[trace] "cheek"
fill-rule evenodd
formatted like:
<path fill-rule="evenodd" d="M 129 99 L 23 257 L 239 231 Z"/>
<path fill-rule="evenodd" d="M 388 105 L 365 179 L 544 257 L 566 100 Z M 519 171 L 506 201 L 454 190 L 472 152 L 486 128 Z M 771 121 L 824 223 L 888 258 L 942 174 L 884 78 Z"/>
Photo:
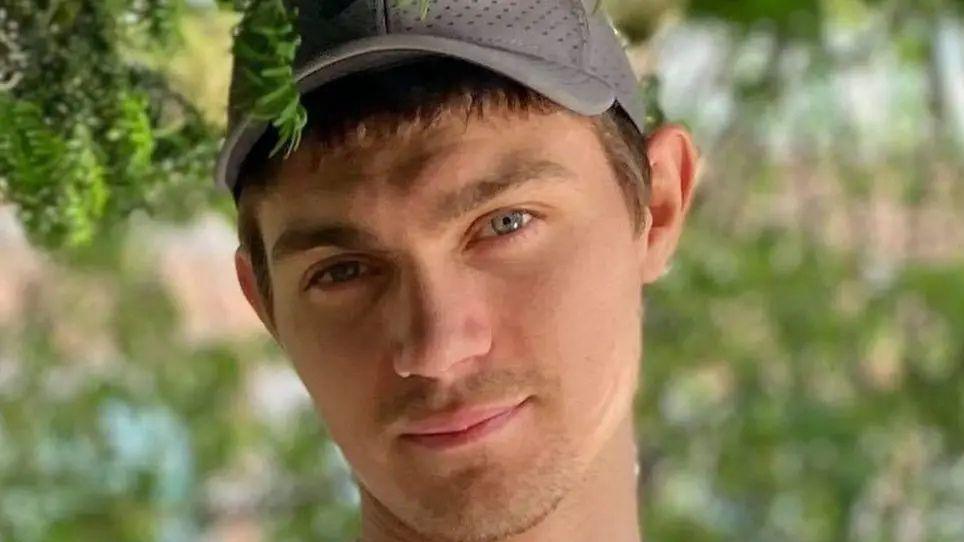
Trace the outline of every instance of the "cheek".
<path fill-rule="evenodd" d="M 515 298 L 525 300 L 516 316 L 514 327 L 532 350 L 531 357 L 556 384 L 544 399 L 557 423 L 584 434 L 601 420 L 612 415 L 607 410 L 623 408 L 635 387 L 640 352 L 639 289 L 630 244 L 623 246 L 610 240 L 618 237 L 616 233 L 592 228 L 572 236 L 570 245 L 549 258 L 537 280 L 528 281 Z"/>
<path fill-rule="evenodd" d="M 351 342 L 357 339 L 355 335 L 341 336 L 340 341 L 331 335 L 333 327 L 315 315 L 302 311 L 283 322 L 279 319 L 279 330 L 284 330 L 282 337 L 287 355 L 311 397 L 317 412 L 327 426 L 333 438 L 343 447 L 351 447 L 351 442 L 365 437 L 364 428 L 369 427 L 370 411 L 374 404 L 372 386 L 376 378 L 371 374 L 374 364 L 366 362 L 366 354 Z"/>

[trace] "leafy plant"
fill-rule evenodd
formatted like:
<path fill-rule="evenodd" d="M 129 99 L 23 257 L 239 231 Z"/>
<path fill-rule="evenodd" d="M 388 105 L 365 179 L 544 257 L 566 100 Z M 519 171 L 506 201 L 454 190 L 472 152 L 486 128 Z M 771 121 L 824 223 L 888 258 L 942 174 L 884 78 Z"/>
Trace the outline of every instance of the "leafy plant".
<path fill-rule="evenodd" d="M 203 149 L 203 155 L 187 153 L 203 163 L 213 160 L 214 149 L 199 142 L 217 139 L 216 131 L 204 122 L 190 104 L 170 88 L 165 80 L 146 75 L 140 66 L 128 60 L 124 53 L 137 48 L 162 49 L 177 41 L 176 22 L 182 10 L 182 0 L 123 1 L 67 0 L 39 5 L 28 0 L 10 0 L 0 11 L 0 53 L 0 94 L 0 201 L 13 202 L 32 242 L 43 247 L 75 249 L 90 243 L 98 235 L 139 208 L 153 214 L 156 194 L 187 173 L 195 181 L 180 187 L 200 191 L 208 185 L 197 173 L 197 163 L 183 162 L 184 148 Z"/>
<path fill-rule="evenodd" d="M 273 157 L 281 147 L 286 147 L 286 157 L 298 147 L 302 130 L 307 123 L 307 112 L 300 101 L 300 96 L 295 85 L 292 63 L 301 40 L 294 28 L 297 12 L 289 11 L 282 0 L 255 0 L 246 10 L 238 30 L 233 49 L 239 79 L 237 83 L 237 103 L 242 110 L 256 119 L 271 122 L 279 131 L 279 141 L 270 153 Z"/>

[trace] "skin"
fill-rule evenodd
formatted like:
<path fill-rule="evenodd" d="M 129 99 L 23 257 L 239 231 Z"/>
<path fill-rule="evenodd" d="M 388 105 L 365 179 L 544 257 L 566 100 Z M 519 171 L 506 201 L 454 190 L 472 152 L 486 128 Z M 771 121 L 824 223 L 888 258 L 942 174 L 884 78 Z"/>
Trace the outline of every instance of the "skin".
<path fill-rule="evenodd" d="M 268 255 L 284 230 L 334 219 L 366 227 L 381 242 L 377 248 L 349 249 L 327 246 L 308 247 L 269 265 L 273 291 L 273 319 L 257 289 L 249 255 L 240 247 L 234 260 L 243 293 L 295 367 L 321 417 L 352 468 L 361 493 L 362 539 L 366 542 L 409 541 L 542 542 L 597 540 L 631 542 L 640 540 L 635 464 L 636 450 L 632 414 L 642 350 L 642 288 L 662 276 L 676 248 L 693 195 L 697 155 L 688 133 L 681 126 L 665 126 L 648 137 L 647 153 L 654 172 L 643 232 L 636 238 L 623 196 L 588 120 L 564 111 L 550 115 L 443 122 L 425 133 L 398 140 L 320 156 L 306 144 L 282 165 L 279 190 L 262 201 L 257 211 Z M 502 429 L 469 446 L 441 451 L 425 449 L 399 439 L 405 423 L 443 410 L 528 397 L 527 405 Z M 492 172 L 503 156 L 553 160 L 571 172 L 572 178 L 534 184 L 502 194 L 442 227 L 437 210 L 442 194 Z"/>

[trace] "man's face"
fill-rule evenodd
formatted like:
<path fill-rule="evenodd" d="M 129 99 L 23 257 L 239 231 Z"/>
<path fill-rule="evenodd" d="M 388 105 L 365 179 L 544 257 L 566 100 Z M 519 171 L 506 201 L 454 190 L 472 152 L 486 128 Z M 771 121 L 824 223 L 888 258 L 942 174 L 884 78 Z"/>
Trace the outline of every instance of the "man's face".
<path fill-rule="evenodd" d="M 413 530 L 438 539 L 493 539 L 528 528 L 552 511 L 631 412 L 641 349 L 641 270 L 646 250 L 646 234 L 637 238 L 621 192 L 589 121 L 562 113 L 470 123 L 467 129 L 452 122 L 405 141 L 325 155 L 313 164 L 310 140 L 282 166 L 280 190 L 263 201 L 259 214 L 274 289 L 274 331 L 365 492 Z M 404 436 L 418 419 L 464 407 L 512 404 L 527 399 L 500 428 L 471 442 L 440 448 L 426 446 Z M 490 194 L 497 183 L 530 180 L 475 207 L 449 195 L 482 179 L 489 183 L 468 195 Z M 365 236 L 335 236 L 338 240 L 370 243 L 349 248 L 324 245 L 317 229 L 336 223 L 366 231 Z"/>

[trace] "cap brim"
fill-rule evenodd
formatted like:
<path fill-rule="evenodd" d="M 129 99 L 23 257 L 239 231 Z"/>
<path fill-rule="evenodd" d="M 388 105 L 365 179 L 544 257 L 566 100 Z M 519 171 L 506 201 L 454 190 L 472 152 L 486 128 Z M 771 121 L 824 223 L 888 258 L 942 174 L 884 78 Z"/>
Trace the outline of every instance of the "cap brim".
<path fill-rule="evenodd" d="M 519 53 L 436 36 L 401 34 L 389 34 L 360 39 L 332 49 L 317 57 L 295 73 L 296 85 L 299 91 L 303 95 L 339 77 L 424 56 L 441 55 L 459 58 L 482 66 L 527 86 L 569 109 L 588 116 L 601 114 L 611 106 L 617 98 L 612 88 L 604 82 L 576 68 L 562 65 Z M 269 124 L 245 116 L 230 130 L 218 156 L 215 182 L 219 186 L 232 192 L 242 161 L 263 134 Z"/>

